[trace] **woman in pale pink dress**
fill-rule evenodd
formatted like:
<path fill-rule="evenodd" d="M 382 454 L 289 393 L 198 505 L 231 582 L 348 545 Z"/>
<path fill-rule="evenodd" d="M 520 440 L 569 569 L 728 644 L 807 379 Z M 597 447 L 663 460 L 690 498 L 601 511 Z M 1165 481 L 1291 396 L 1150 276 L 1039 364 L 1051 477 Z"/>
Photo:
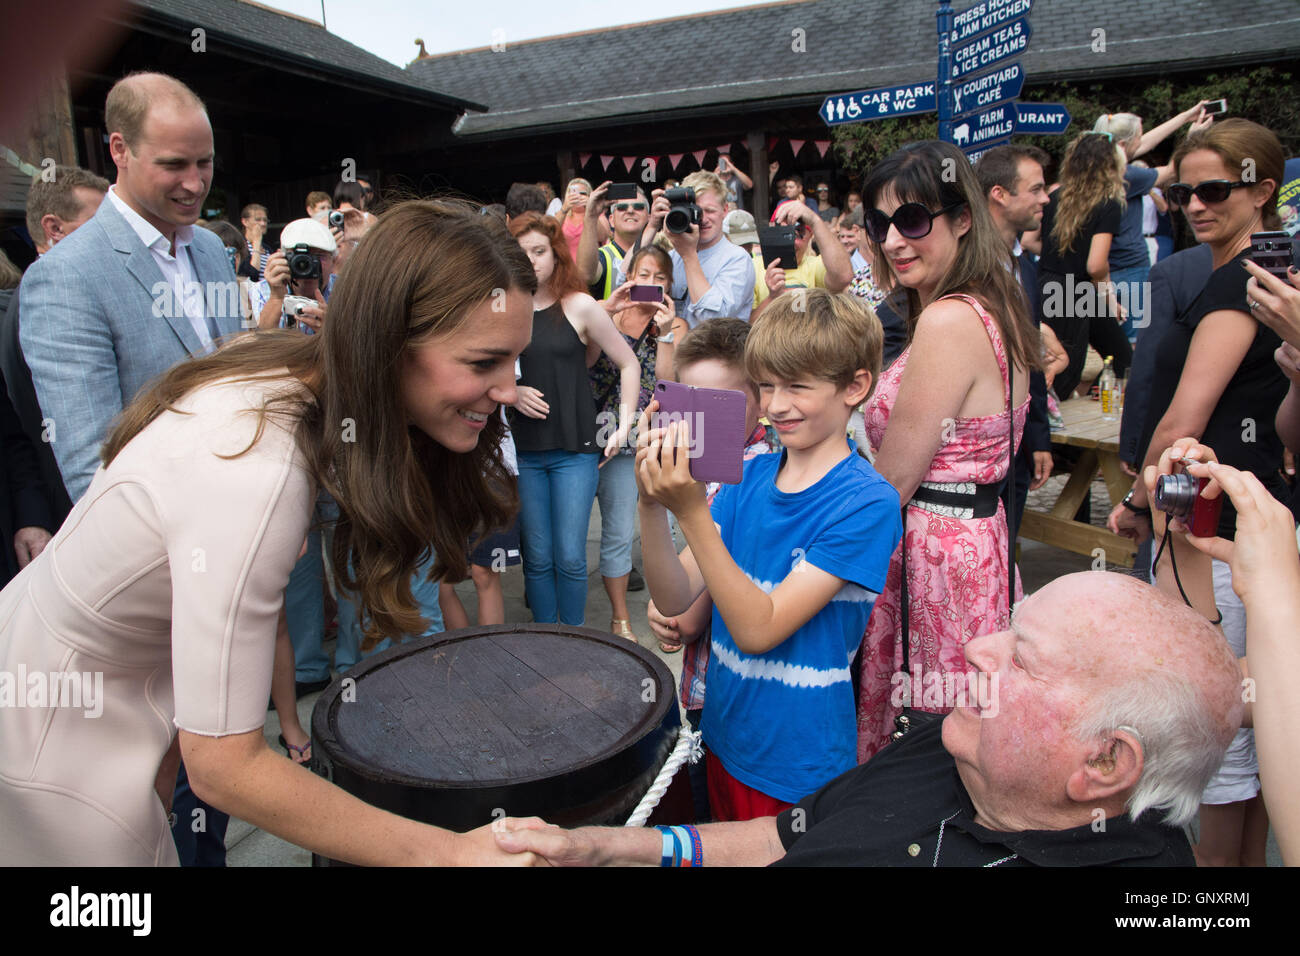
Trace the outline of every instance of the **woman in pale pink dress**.
<path fill-rule="evenodd" d="M 33 698 L 0 720 L 0 865 L 176 865 L 177 855 L 166 816 L 181 754 L 194 792 L 219 809 L 324 856 L 360 864 L 519 862 L 497 850 L 488 826 L 460 835 L 374 808 L 267 747 L 263 733 L 277 625 L 290 572 L 304 544 L 319 484 L 340 504 L 333 556 L 371 624 L 370 640 L 424 630 L 408 581 L 432 546 L 436 577 L 466 575 L 465 540 L 479 529 L 505 524 L 513 506 L 493 489 L 506 481 L 499 454 L 500 404 L 515 402 L 514 361 L 529 341 L 535 275 L 517 242 L 466 205 L 410 201 L 387 212 L 347 262 L 320 335 L 272 332 L 238 338 L 215 353 L 175 366 L 126 408 L 106 441 L 103 464 L 55 538 L 0 594 L 0 673 L 94 680 L 95 701 L 78 694 Z"/>
<path fill-rule="evenodd" d="M 883 376 L 865 411 L 867 437 L 875 450 L 875 468 L 896 487 L 905 506 L 905 536 L 891 563 L 885 592 L 877 599 L 863 642 L 859 713 L 859 759 L 865 761 L 889 741 L 902 706 L 942 714 L 961 702 L 954 679 L 941 683 L 941 675 L 967 672 L 963 646 L 972 637 L 1005 629 L 1009 622 L 1007 525 L 997 489 L 1009 471 L 1011 428 L 1018 443 L 1028 402 L 1028 373 L 1037 340 L 1007 247 L 996 230 L 969 162 L 952 144 L 924 142 L 906 146 L 873 168 L 864 190 L 867 230 L 873 241 L 876 274 L 896 290 L 909 320 L 910 344 Z M 918 681 L 904 680 L 902 589 L 905 548 L 909 615 L 908 667 Z"/>

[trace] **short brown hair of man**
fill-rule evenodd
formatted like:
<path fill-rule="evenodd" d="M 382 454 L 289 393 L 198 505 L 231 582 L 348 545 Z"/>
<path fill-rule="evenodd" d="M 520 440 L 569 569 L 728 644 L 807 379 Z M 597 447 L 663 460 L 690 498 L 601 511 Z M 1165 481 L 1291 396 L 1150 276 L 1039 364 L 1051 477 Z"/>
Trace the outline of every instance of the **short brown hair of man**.
<path fill-rule="evenodd" d="M 166 74 L 140 71 L 132 73 L 118 81 L 109 91 L 105 106 L 105 123 L 108 134 L 119 132 L 129 148 L 134 149 L 139 140 L 150 108 L 164 102 L 183 108 L 196 108 L 206 113 L 206 108 L 202 100 L 185 84 Z"/>
<path fill-rule="evenodd" d="M 721 317 L 704 321 L 686 333 L 675 347 L 673 359 L 673 375 L 679 381 L 682 370 L 701 362 L 713 360 L 745 372 L 745 345 L 751 330 L 750 323 L 737 318 Z M 757 393 L 752 377 L 749 381 L 751 389 Z"/>
<path fill-rule="evenodd" d="M 53 178 L 47 182 L 45 170 L 35 176 L 28 192 L 26 210 L 26 226 L 34 242 L 44 243 L 45 235 L 41 222 L 44 216 L 52 214 L 64 220 L 74 220 L 80 217 L 82 210 L 82 203 L 76 193 L 76 188 L 89 188 L 105 194 L 110 185 L 107 180 L 85 169 L 75 166 L 56 165 L 53 169 Z"/>
<path fill-rule="evenodd" d="M 883 329 L 873 310 L 858 297 L 842 293 L 832 293 L 825 289 L 794 289 L 785 291 L 770 302 L 760 316 L 752 322 L 752 330 L 746 342 L 744 357 L 746 374 L 754 382 L 773 375 L 788 382 L 812 378 L 829 381 L 839 389 L 848 387 L 859 368 L 871 373 L 873 393 L 880 372 L 883 344 Z"/>
<path fill-rule="evenodd" d="M 1046 171 L 1050 162 L 1050 156 L 1043 150 L 1034 146 L 1018 144 L 1009 144 L 993 148 L 981 156 L 975 166 L 975 172 L 984 194 L 988 196 L 994 186 L 1000 186 L 1012 195 L 1016 195 L 1016 186 L 1019 176 L 1019 165 L 1021 160 L 1027 159 L 1037 163 Z"/>
<path fill-rule="evenodd" d="M 332 199 L 329 193 L 317 190 L 309 193 L 306 198 L 305 207 L 309 212 L 315 206 L 322 202 L 328 202 L 332 204 Z"/>

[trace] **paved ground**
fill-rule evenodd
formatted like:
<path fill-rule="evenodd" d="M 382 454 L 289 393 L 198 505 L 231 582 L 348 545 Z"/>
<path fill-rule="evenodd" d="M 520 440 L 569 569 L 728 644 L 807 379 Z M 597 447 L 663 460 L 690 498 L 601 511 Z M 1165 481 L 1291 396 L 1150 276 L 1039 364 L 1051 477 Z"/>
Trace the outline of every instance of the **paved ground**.
<path fill-rule="evenodd" d="M 229 866 L 310 866 L 310 853 L 238 820 L 232 820 L 227 838 Z M 1089 569 L 1092 559 L 1031 541 L 1022 541 L 1018 563 L 1026 593 L 1031 593 L 1058 576 Z M 585 618 L 589 627 L 606 628 L 612 615 L 598 572 L 598 553 L 600 532 L 599 511 L 594 508 L 588 538 L 588 565 L 591 577 Z M 676 679 L 680 676 L 681 654 L 663 655 L 644 622 L 648 597 L 647 590 L 628 594 L 628 605 L 641 645 L 657 654 L 664 660 Z M 532 619 L 523 602 L 523 577 L 519 567 L 508 569 L 503 578 L 507 621 L 527 621 Z M 1066 479 L 1051 478 L 1047 486 L 1031 494 L 1029 506 L 1047 510 Z M 1099 480 L 1094 483 L 1092 499 L 1092 521 L 1103 525 L 1109 512 L 1105 485 Z M 476 612 L 475 592 L 471 582 L 465 582 L 456 588 L 472 620 Z M 320 694 L 313 694 L 298 701 L 299 717 L 304 727 L 309 728 L 312 707 Z M 265 732 L 269 745 L 278 750 L 279 720 L 272 711 L 268 716 Z M 1268 849 L 1269 865 L 1281 866 L 1281 858 L 1271 831 Z M 639 540 L 634 545 L 635 561 L 639 567 Z"/>

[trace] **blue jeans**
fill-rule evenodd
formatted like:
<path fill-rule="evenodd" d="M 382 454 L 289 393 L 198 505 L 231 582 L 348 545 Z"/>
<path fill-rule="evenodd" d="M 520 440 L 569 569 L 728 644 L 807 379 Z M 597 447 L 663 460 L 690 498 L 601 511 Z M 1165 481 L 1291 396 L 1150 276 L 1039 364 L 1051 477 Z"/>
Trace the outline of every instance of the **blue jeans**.
<path fill-rule="evenodd" d="M 177 850 L 180 865 L 184 867 L 224 867 L 226 863 L 225 839 L 230 816 L 199 799 L 190 787 L 185 766 L 181 762 L 173 797 L 173 815 L 172 833 Z"/>
<path fill-rule="evenodd" d="M 584 625 L 587 588 L 586 540 L 591 510 L 598 482 L 597 455 L 552 450 L 518 453 L 521 544 L 528 601 L 536 622 L 580 626 Z"/>
<path fill-rule="evenodd" d="M 1131 343 L 1135 343 L 1138 332 L 1146 326 L 1146 313 L 1148 308 L 1149 288 L 1148 281 L 1150 269 L 1148 264 L 1110 271 L 1110 280 L 1117 288 L 1117 297 L 1127 310 L 1127 314 L 1122 326 L 1124 334 Z"/>
<path fill-rule="evenodd" d="M 330 678 L 329 659 L 322 646 L 325 622 L 323 595 L 324 568 L 320 529 L 313 529 L 308 536 L 306 553 L 294 565 L 285 593 L 285 608 L 289 632 L 294 651 L 296 678 L 297 682 L 312 682 Z"/>
<path fill-rule="evenodd" d="M 340 588 L 338 595 L 338 626 L 335 656 L 335 669 L 341 673 L 348 670 L 361 659 L 389 648 L 393 645 L 391 638 L 386 638 L 370 651 L 362 653 L 360 647 L 364 635 L 356 614 L 357 608 L 354 595 Z M 431 548 L 429 557 L 412 575 L 411 588 L 422 615 L 429 623 L 421 636 L 430 636 L 441 632 L 445 629 L 439 602 L 439 585 L 437 581 L 429 581 L 427 577 L 437 558 Z M 413 636 L 408 635 L 402 638 L 403 643 Z"/>
<path fill-rule="evenodd" d="M 637 491 L 634 472 L 635 455 L 620 455 L 613 458 L 600 469 L 597 490 L 601 519 L 600 560 L 600 575 L 609 578 L 616 578 L 629 574 L 632 567 L 631 549 L 635 533 L 635 519 L 637 504 Z"/>

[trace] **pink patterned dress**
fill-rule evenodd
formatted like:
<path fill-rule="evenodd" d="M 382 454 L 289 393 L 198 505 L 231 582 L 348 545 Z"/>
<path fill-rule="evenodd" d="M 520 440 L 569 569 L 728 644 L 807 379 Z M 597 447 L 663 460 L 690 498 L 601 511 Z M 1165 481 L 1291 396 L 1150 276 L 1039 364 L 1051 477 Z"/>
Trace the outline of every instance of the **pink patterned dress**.
<path fill-rule="evenodd" d="M 963 646 L 973 637 L 1005 629 L 1009 623 L 1007 603 L 1008 546 L 1005 512 L 1000 500 L 995 517 L 965 519 L 946 517 L 911 503 L 906 509 L 904 538 L 891 560 L 885 591 L 876 601 L 864 637 L 858 717 L 860 763 L 866 761 L 888 742 L 900 710 L 893 677 L 902 670 L 901 621 L 901 549 L 906 546 L 910 613 L 910 668 L 920 672 L 924 689 L 927 674 L 967 671 Z M 922 481 L 949 485 L 961 482 L 989 484 L 1003 481 L 1008 471 L 1008 417 L 1005 411 L 994 415 L 955 419 Z M 910 346 L 884 373 L 865 411 L 866 434 L 874 450 L 882 443 L 910 352 Z M 995 322 L 975 299 L 958 295 L 978 312 L 993 345 L 1005 387 L 1009 388 L 1006 353 Z M 1022 436 L 1029 399 L 1013 411 L 1017 447 Z M 912 707 L 932 711 L 952 709 L 924 705 L 914 697 Z"/>

